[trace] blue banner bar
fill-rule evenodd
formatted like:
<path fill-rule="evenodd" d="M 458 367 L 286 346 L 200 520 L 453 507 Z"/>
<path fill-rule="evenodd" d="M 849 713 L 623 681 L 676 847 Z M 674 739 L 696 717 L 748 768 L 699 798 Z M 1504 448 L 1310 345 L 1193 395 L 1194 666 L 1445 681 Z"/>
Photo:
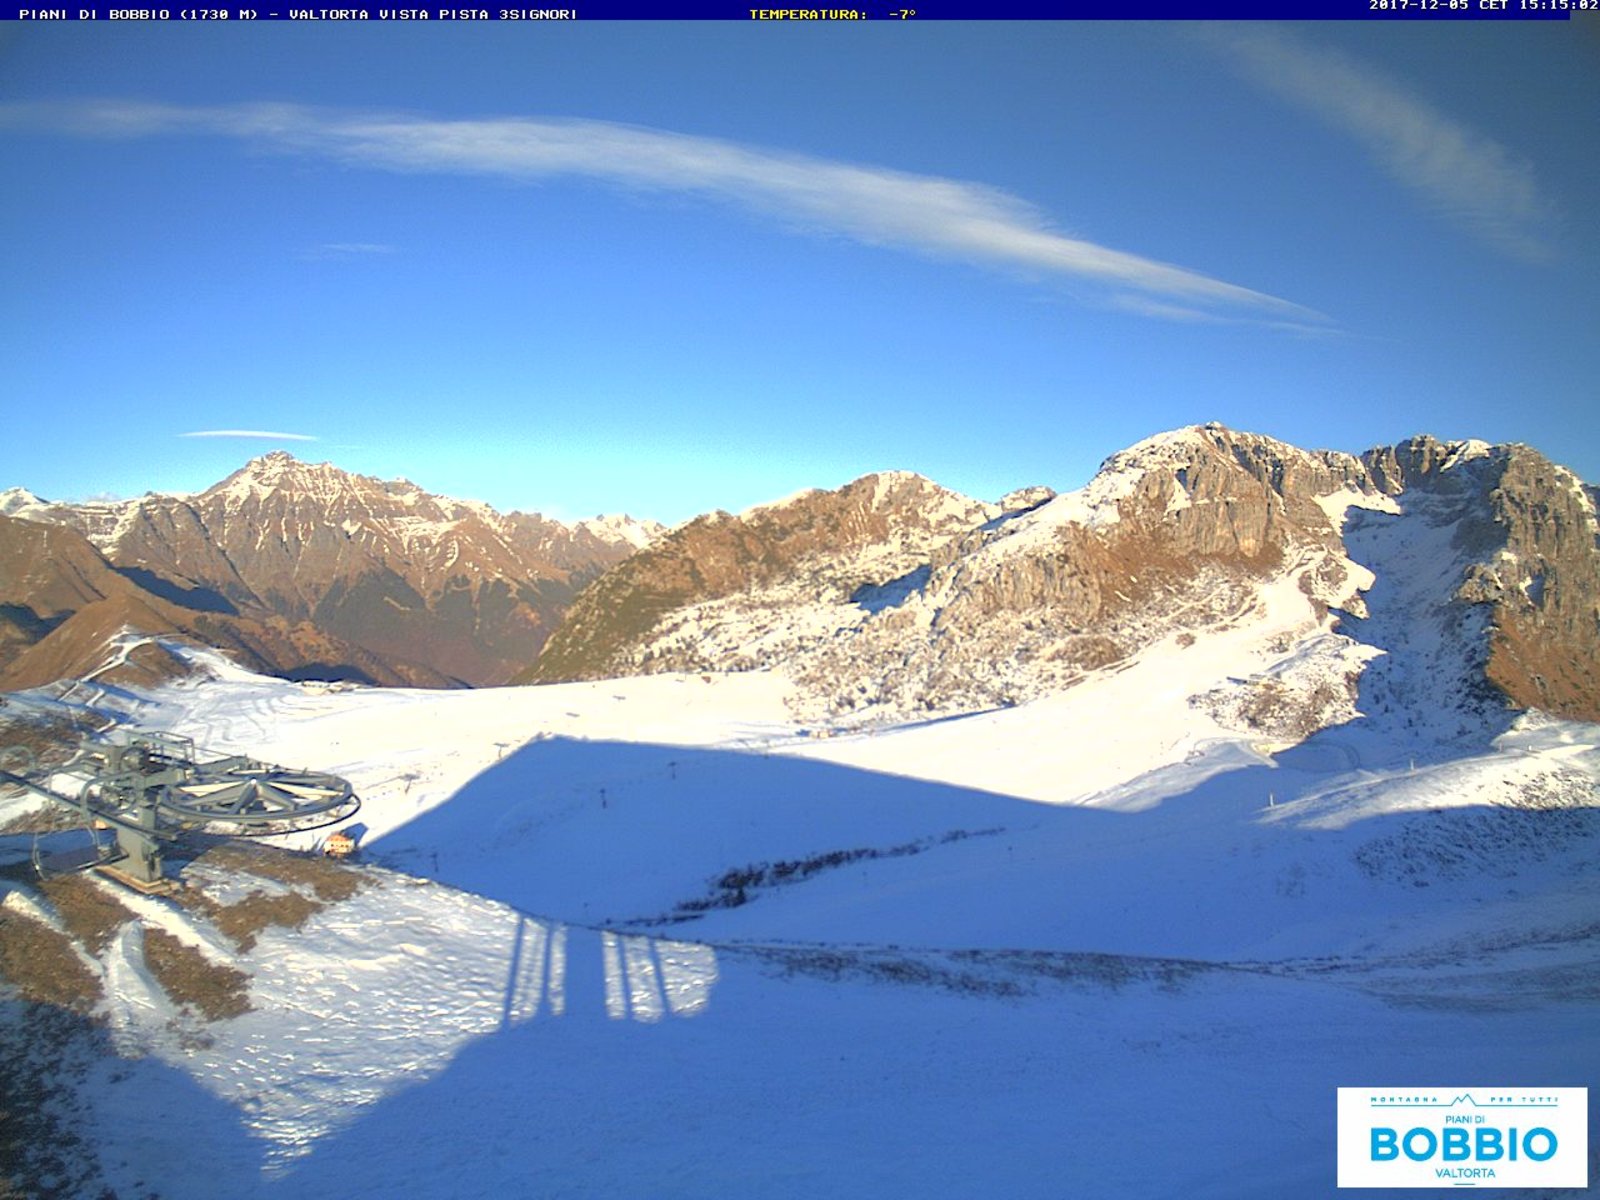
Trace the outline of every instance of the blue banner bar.
<path fill-rule="evenodd" d="M 1563 20 L 1580 11 L 1600 11 L 1600 0 L 1144 0 L 958 0 L 898 0 L 898 6 L 766 8 L 728 0 L 548 0 L 560 7 L 530 7 L 531 0 L 514 0 L 513 4 L 407 7 L 387 4 L 348 8 L 293 6 L 268 0 L 246 6 L 189 7 L 167 0 L 154 8 L 0 3 L 0 20 L 28 21 L 402 21 L 687 20 L 748 21 L 851 21 L 1182 20 L 1457 20 L 1466 19 Z"/>

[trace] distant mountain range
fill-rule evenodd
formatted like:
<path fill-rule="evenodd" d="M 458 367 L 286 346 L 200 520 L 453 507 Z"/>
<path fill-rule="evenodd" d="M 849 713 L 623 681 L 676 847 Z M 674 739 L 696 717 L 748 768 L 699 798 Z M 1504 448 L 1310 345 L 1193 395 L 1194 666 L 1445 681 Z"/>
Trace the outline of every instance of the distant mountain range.
<path fill-rule="evenodd" d="M 251 669 L 296 678 L 329 678 L 395 685 L 451 686 L 501 684 L 531 661 L 582 585 L 659 534 L 661 526 L 619 516 L 571 524 L 432 495 L 405 481 L 380 481 L 274 451 L 195 496 L 153 494 L 115 503 L 51 504 L 17 488 L 0 495 L 0 686 L 16 689 L 105 667 L 109 642 L 125 629 L 144 635 L 176 635 L 223 648 Z M 162 674 L 175 667 L 158 645 L 147 645 L 117 670 Z"/>
<path fill-rule="evenodd" d="M 1298 605 L 1300 629 L 1280 671 L 1198 702 L 1271 736 L 1296 737 L 1396 691 L 1429 687 L 1444 708 L 1530 707 L 1600 721 L 1600 561 L 1595 490 L 1528 447 L 1419 438 L 1361 455 L 1304 449 L 1210 424 L 1158 435 L 1110 457 L 1087 487 L 1062 495 L 1034 486 L 992 503 L 962 496 L 917 475 L 891 471 L 733 514 L 713 512 L 671 530 L 619 517 L 569 524 L 431 495 L 406 482 L 384 482 L 272 453 L 197 496 L 152 495 L 113 504 L 51 505 L 17 489 L 0 494 L 0 683 L 11 690 L 70 676 L 160 675 L 176 668 L 158 638 L 170 635 L 221 647 L 252 669 L 289 676 L 431 686 L 563 681 L 671 671 L 779 670 L 794 681 L 797 709 L 841 722 L 885 714 L 949 714 L 1034 700 L 1157 649 L 1178 652 L 1208 632 L 1248 623 L 1270 606 Z M 128 631 L 158 639 L 129 649 Z"/>

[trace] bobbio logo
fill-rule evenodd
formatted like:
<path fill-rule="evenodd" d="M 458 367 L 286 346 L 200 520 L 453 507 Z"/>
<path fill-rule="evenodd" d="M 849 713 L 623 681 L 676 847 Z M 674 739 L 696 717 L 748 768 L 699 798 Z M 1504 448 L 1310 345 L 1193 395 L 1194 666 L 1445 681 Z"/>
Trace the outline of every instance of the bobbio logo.
<path fill-rule="evenodd" d="M 1587 1088 L 1447 1087 L 1338 1088 L 1337 1181 L 1339 1188 L 1506 1187 L 1584 1188 L 1588 1185 Z"/>

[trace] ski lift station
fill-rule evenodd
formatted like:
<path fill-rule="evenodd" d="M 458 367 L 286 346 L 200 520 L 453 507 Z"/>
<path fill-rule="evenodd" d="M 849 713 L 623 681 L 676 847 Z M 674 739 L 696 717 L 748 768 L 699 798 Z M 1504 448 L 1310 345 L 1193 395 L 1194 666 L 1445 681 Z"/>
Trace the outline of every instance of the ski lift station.
<path fill-rule="evenodd" d="M 208 756 L 197 750 L 191 739 L 162 733 L 141 733 L 115 740 L 83 739 L 75 755 L 61 767 L 41 768 L 30 749 L 18 745 L 0 751 L 0 783 L 12 784 L 50 800 L 77 815 L 90 837 L 88 853 L 67 865 L 43 856 L 36 836 L 33 853 L 34 866 L 42 875 L 52 870 L 97 867 L 144 891 L 163 889 L 163 848 L 189 835 L 264 837 L 322 828 L 347 819 L 361 806 L 348 781 L 330 774 L 281 767 L 242 756 Z"/>

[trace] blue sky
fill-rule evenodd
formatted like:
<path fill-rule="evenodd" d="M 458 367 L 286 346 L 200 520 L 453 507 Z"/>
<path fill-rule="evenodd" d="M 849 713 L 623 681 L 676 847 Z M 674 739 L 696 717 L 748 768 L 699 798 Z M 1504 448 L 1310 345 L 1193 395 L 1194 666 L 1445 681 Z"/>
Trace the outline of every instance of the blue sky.
<path fill-rule="evenodd" d="M 670 521 L 901 467 L 987 499 L 1022 484 L 1081 485 L 1103 456 L 1158 430 L 1214 419 L 1309 446 L 1357 450 L 1417 433 L 1529 442 L 1594 482 L 1600 474 L 1600 34 L 1594 21 L 1418 23 L 1393 24 L 775 23 L 53 25 L 0 28 L 0 212 L 8 247 L 0 259 L 0 483 L 55 498 L 203 487 L 272 447 L 450 494 L 567 517 L 619 510 Z M 296 439 L 182 435 L 262 430 Z"/>

